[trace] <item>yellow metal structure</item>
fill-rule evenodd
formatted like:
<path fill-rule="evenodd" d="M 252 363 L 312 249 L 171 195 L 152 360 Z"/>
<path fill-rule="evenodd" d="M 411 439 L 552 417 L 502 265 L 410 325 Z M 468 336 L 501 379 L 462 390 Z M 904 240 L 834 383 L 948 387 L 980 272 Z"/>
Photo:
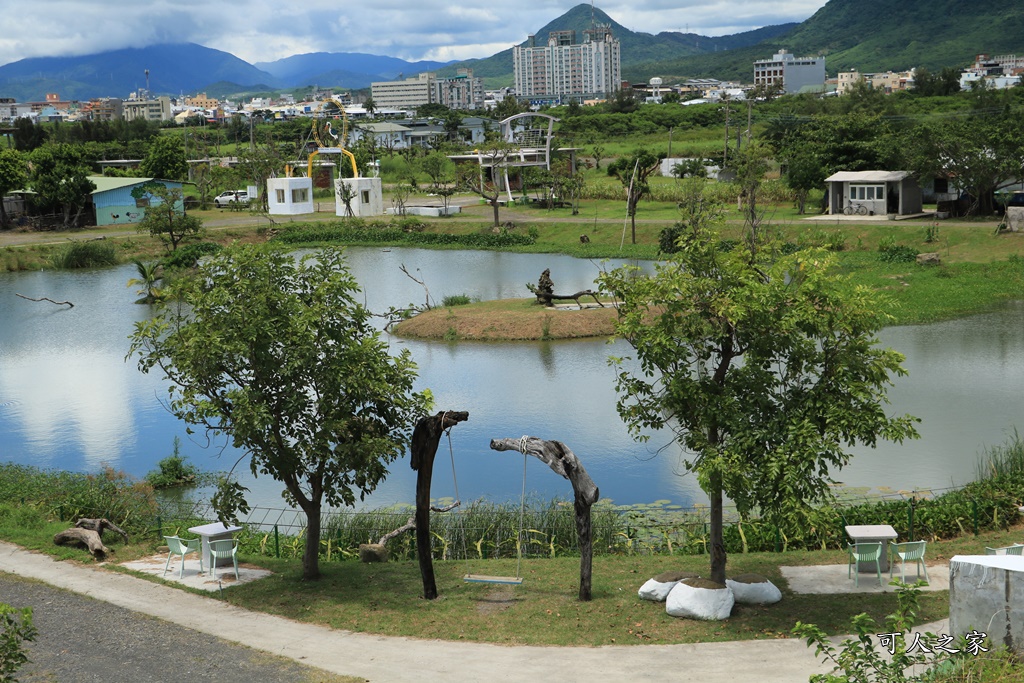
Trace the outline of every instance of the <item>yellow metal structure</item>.
<path fill-rule="evenodd" d="M 313 160 L 319 153 L 340 153 L 349 159 L 354 177 L 359 178 L 358 168 L 354 155 L 344 147 L 348 131 L 348 122 L 344 107 L 341 103 L 334 99 L 324 101 L 313 115 L 312 130 L 312 136 L 317 145 L 317 149 L 309 154 L 307 166 L 307 174 L 311 179 L 313 175 Z M 325 108 L 331 104 L 340 114 L 342 122 L 342 129 L 340 135 L 333 133 L 332 126 L 330 119 L 323 123 L 319 115 L 323 114 Z M 336 140 L 339 144 L 333 144 Z"/>

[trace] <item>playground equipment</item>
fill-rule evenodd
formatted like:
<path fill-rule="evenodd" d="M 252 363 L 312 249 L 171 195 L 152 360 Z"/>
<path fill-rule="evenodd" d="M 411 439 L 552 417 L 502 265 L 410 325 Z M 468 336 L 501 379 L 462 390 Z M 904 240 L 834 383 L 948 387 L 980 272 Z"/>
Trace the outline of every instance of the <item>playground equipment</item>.
<path fill-rule="evenodd" d="M 359 177 L 358 169 L 355 156 L 344 147 L 348 132 L 348 122 L 344 107 L 340 102 L 334 99 L 329 99 L 323 101 L 313 114 L 311 132 L 312 141 L 317 145 L 309 154 L 307 165 L 307 176 L 312 178 L 314 158 L 320 154 L 339 154 L 347 157 L 350 162 L 354 179 Z M 340 117 L 342 128 L 340 134 L 333 131 L 333 119 L 327 118 L 335 110 Z"/>

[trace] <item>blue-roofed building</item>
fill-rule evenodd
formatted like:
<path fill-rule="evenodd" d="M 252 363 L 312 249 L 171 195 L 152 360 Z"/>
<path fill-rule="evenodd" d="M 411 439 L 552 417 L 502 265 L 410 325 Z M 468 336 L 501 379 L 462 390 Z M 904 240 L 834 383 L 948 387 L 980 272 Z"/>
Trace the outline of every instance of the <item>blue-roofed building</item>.
<path fill-rule="evenodd" d="M 182 190 L 182 182 L 150 178 L 138 178 L 91 176 L 89 178 L 97 188 L 92 193 L 92 202 L 97 226 L 138 223 L 142 218 L 146 208 L 151 202 L 160 202 L 158 198 L 137 198 L 132 196 L 132 191 L 150 182 L 158 182 L 171 189 Z M 183 204 L 177 209 L 183 213 L 184 209 Z"/>

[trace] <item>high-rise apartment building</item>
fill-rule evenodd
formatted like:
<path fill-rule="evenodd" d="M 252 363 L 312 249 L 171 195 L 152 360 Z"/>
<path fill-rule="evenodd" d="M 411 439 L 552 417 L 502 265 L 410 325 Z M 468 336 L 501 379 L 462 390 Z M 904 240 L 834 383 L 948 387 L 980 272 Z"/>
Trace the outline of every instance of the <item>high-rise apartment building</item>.
<path fill-rule="evenodd" d="M 535 36 L 529 36 L 526 46 L 513 47 L 513 61 L 516 93 L 520 98 L 546 102 L 608 98 L 621 87 L 621 43 L 612 36 L 610 26 L 597 25 L 584 31 L 583 43 L 576 42 L 575 31 L 555 31 L 550 33 L 546 45 L 537 46 Z"/>

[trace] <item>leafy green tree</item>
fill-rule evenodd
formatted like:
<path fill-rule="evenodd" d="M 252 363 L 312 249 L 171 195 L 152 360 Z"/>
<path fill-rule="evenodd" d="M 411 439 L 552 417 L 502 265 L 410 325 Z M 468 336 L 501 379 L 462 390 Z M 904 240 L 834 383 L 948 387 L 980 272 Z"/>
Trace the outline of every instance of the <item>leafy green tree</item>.
<path fill-rule="evenodd" d="M 284 497 L 304 511 L 307 521 L 303 567 L 304 579 L 318 579 L 322 505 L 351 505 L 374 489 L 387 473 L 387 465 L 405 451 L 414 422 L 426 412 L 426 396 L 412 391 L 416 368 L 407 349 L 392 356 L 371 322 L 371 313 L 358 302 L 358 286 L 347 267 L 341 249 L 326 249 L 296 261 L 292 255 L 251 246 L 222 252 L 201 265 L 199 277 L 178 281 L 175 293 L 182 307 L 165 307 L 154 319 L 137 323 L 130 350 L 144 372 L 159 368 L 172 383 L 170 409 L 189 426 L 226 436 L 249 456 L 251 473 L 267 475 L 284 484 Z"/>
<path fill-rule="evenodd" d="M 202 232 L 202 221 L 197 217 L 188 215 L 183 209 L 183 193 L 181 189 L 168 187 L 158 182 L 150 182 L 132 191 L 132 195 L 138 199 L 148 200 L 148 204 L 145 208 L 144 215 L 137 227 L 138 232 L 147 232 L 152 236 L 159 238 L 173 253 L 181 242 L 198 237 Z"/>
<path fill-rule="evenodd" d="M 503 120 L 510 117 L 528 110 L 528 106 L 520 102 L 515 95 L 509 94 L 504 97 L 502 101 L 497 104 L 494 110 L 494 116 L 499 120 Z"/>
<path fill-rule="evenodd" d="M 493 212 L 493 227 L 500 227 L 499 201 L 503 187 L 503 174 L 506 162 L 515 146 L 500 140 L 492 140 L 477 148 L 480 159 L 479 166 L 471 163 L 462 164 L 457 167 L 457 186 L 461 189 L 477 194 L 491 205 Z"/>
<path fill-rule="evenodd" d="M 427 103 L 416 107 L 417 116 L 424 118 L 431 117 L 442 118 L 449 113 L 450 108 L 440 103 Z"/>
<path fill-rule="evenodd" d="M 37 200 L 44 206 L 60 211 L 62 215 L 64 229 L 76 228 L 82 212 L 96 186 L 88 177 L 92 170 L 78 147 L 62 143 L 47 145 L 35 149 L 30 155 L 31 165 L 31 187 L 37 194 Z"/>
<path fill-rule="evenodd" d="M 810 506 L 831 500 L 832 473 L 843 467 L 851 457 L 846 449 L 856 443 L 873 446 L 879 438 L 897 441 L 916 436 L 913 416 L 889 417 L 884 409 L 890 377 L 904 374 L 901 354 L 877 347 L 876 332 L 890 320 L 874 292 L 835 273 L 833 257 L 825 250 L 809 250 L 769 260 L 770 249 L 748 250 L 746 242 L 730 252 L 719 250 L 717 235 L 698 210 L 681 224 L 676 251 L 648 277 L 634 267 L 619 268 L 599 277 L 600 288 L 620 302 L 616 332 L 633 347 L 639 365 L 632 370 L 621 357 L 612 359 L 617 368 L 618 412 L 636 439 L 647 440 L 646 429 L 668 429 L 685 454 L 686 464 L 710 499 L 710 579 L 724 584 L 727 557 L 723 541 L 723 498 L 729 497 L 744 520 L 754 512 L 769 524 L 782 528 L 804 521 Z"/>
<path fill-rule="evenodd" d="M 1021 153 L 1024 141 L 1016 113 L 951 119 L 923 125 L 907 138 L 901 149 L 907 155 L 908 163 L 920 177 L 945 177 L 954 180 L 957 186 L 971 196 L 968 214 L 992 215 L 995 209 L 994 192 L 1005 185 L 1019 181 L 1024 175 L 1024 157 Z"/>
<path fill-rule="evenodd" d="M 13 138 L 16 149 L 23 152 L 31 152 L 44 144 L 47 139 L 47 134 L 43 126 L 25 117 L 20 117 L 14 121 L 14 129 Z"/>
<path fill-rule="evenodd" d="M 373 119 L 377 109 L 376 103 L 371 96 L 365 100 L 365 101 L 363 106 L 369 118 Z"/>
<path fill-rule="evenodd" d="M 12 191 L 25 188 L 28 177 L 28 168 L 24 156 L 14 149 L 0 148 L 0 227 L 8 227 L 8 218 L 1 198 L 6 196 Z"/>
<path fill-rule="evenodd" d="M 627 213 L 631 220 L 631 243 L 636 245 L 635 217 L 639 201 L 651 191 L 647 180 L 659 166 L 661 157 L 645 149 L 637 149 L 629 157 L 619 157 L 607 167 L 607 174 L 618 178 L 626 191 Z"/>
<path fill-rule="evenodd" d="M 186 180 L 188 173 L 188 166 L 185 155 L 182 138 L 175 136 L 166 135 L 155 138 L 151 144 L 147 155 L 140 167 L 142 174 L 146 177 L 168 180 Z"/>
<path fill-rule="evenodd" d="M 455 167 L 451 160 L 439 152 L 433 151 L 419 161 L 419 167 L 430 179 L 431 184 L 430 191 L 442 197 L 445 215 L 448 216 L 448 208 L 451 196 L 456 192 L 455 181 Z"/>

